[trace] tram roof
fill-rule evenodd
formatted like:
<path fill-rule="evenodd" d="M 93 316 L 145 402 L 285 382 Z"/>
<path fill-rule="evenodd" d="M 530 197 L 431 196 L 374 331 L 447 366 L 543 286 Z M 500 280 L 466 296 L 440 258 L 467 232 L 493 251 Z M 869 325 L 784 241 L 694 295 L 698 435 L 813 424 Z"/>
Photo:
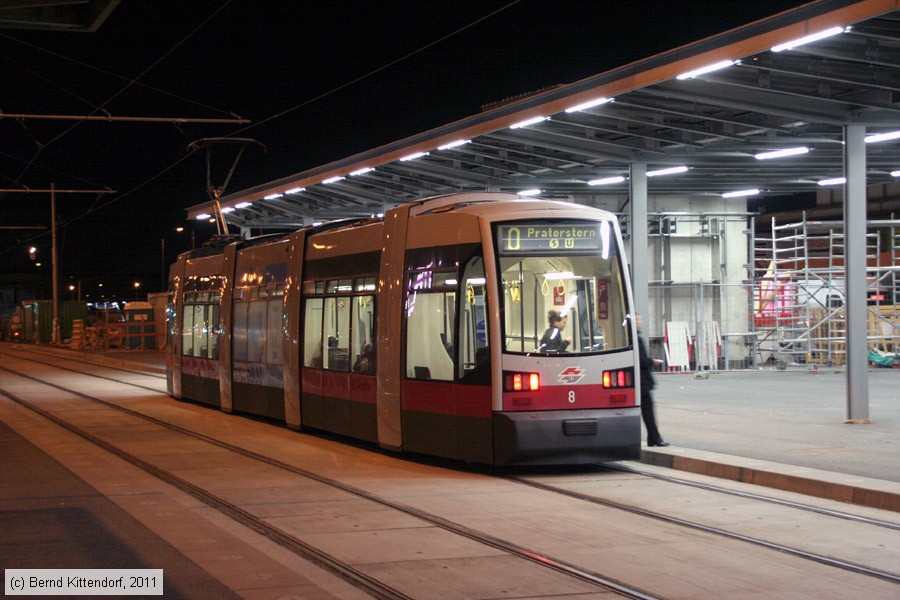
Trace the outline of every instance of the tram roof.
<path fill-rule="evenodd" d="M 717 195 L 738 190 L 759 189 L 762 195 L 783 196 L 820 190 L 819 181 L 843 176 L 843 126 L 864 125 L 869 135 L 900 129 L 900 0 L 818 0 L 792 10 L 572 83 L 504 103 L 478 114 L 374 149 L 222 197 L 226 222 L 238 227 L 271 228 L 300 226 L 312 220 L 372 215 L 395 205 L 435 195 L 481 190 L 514 192 L 540 188 L 543 198 L 568 198 L 627 194 L 630 164 L 646 164 L 648 171 L 680 166 L 690 167 L 688 171 L 649 180 L 650 195 Z M 900 140 L 867 144 L 867 183 L 900 186 L 892 172 L 900 171 Z M 841 33 L 788 50 L 778 50 L 776 46 L 833 28 L 842 28 Z M 809 148 L 805 154 L 767 160 L 756 159 L 757 154 L 796 147 Z M 724 61 L 737 61 L 726 68 L 687 78 L 683 74 Z M 212 211 L 211 201 L 186 209 L 190 218 Z M 575 106 L 601 98 L 613 100 L 584 110 L 570 111 Z M 626 180 L 608 185 L 588 185 L 591 181 L 620 176 Z M 543 118 L 534 125 L 516 126 L 530 118 Z M 462 139 L 468 143 L 445 148 Z"/>

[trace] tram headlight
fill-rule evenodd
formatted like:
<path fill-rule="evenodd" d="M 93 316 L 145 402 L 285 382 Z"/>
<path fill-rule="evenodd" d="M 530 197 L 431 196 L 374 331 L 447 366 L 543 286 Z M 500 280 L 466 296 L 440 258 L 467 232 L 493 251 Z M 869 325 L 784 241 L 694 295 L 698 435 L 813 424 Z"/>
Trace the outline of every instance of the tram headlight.
<path fill-rule="evenodd" d="M 504 387 L 505 391 L 536 391 L 540 389 L 540 378 L 538 373 L 518 373 L 506 372 L 504 375 Z"/>

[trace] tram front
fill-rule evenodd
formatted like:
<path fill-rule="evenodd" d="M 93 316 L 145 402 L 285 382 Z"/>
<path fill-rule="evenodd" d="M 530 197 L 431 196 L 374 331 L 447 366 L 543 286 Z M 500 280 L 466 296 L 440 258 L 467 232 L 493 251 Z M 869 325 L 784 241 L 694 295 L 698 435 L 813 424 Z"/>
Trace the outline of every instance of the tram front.
<path fill-rule="evenodd" d="M 636 458 L 640 455 L 640 418 L 637 361 L 631 312 L 631 291 L 625 272 L 623 247 L 615 215 L 603 211 L 574 206 L 571 210 L 553 211 L 554 218 L 528 219 L 491 223 L 494 259 L 496 294 L 486 294 L 497 299 L 493 322 L 499 323 L 493 343 L 499 346 L 500 366 L 494 370 L 493 413 L 494 460 L 496 464 L 579 464 Z"/>

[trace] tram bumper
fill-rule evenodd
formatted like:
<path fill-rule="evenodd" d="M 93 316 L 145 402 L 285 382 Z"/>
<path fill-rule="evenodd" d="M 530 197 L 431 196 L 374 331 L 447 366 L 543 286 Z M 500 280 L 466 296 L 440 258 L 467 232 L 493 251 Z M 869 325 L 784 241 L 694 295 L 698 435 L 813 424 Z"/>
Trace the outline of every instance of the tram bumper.
<path fill-rule="evenodd" d="M 493 413 L 494 460 L 496 465 L 542 465 L 587 464 L 640 458 L 641 419 L 639 406 L 617 409 L 566 411 L 540 411 Z"/>

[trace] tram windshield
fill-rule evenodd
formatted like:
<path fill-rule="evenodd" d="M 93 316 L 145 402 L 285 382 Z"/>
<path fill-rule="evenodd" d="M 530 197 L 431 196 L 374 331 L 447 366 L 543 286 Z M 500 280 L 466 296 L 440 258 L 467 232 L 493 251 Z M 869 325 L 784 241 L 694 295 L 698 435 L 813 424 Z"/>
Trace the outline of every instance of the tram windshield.
<path fill-rule="evenodd" d="M 629 348 L 631 343 L 626 317 L 628 312 L 620 257 L 617 251 L 616 238 L 609 222 L 574 222 L 558 223 L 529 223 L 502 224 L 497 227 L 497 240 L 504 351 L 518 353 L 552 353 L 585 354 Z"/>

